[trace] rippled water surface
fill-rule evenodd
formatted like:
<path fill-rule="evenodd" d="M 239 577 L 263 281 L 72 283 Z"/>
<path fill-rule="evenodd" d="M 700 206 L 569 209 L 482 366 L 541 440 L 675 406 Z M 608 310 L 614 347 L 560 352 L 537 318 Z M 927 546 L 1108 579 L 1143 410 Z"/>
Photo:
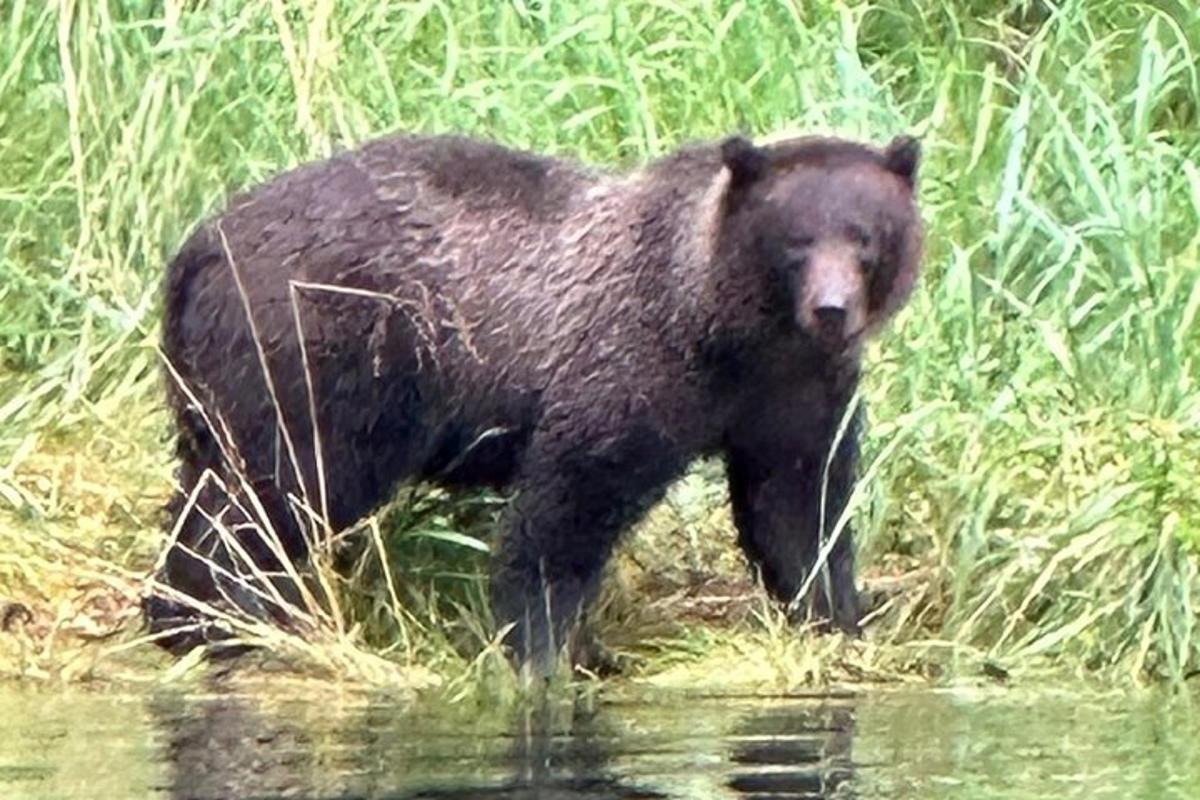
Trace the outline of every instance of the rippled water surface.
<path fill-rule="evenodd" d="M 886 692 L 827 698 L 712 698 L 669 693 L 616 701 L 603 699 L 549 712 L 490 713 L 481 709 L 345 699 L 316 689 L 291 698 L 232 695 L 48 693 L 0 687 L 0 798 L 272 797 L 337 798 L 862 798 L 1200 798 L 1200 713 L 1189 705 L 1157 695 L 1100 698 L 1022 690 Z"/>

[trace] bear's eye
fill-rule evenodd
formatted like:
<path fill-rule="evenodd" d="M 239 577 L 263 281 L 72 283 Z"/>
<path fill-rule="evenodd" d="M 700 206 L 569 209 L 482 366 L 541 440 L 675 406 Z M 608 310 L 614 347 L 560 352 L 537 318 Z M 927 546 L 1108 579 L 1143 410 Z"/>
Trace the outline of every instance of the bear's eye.
<path fill-rule="evenodd" d="M 847 234 L 851 241 L 862 247 L 868 247 L 871 243 L 871 235 L 863 226 L 853 225 L 847 229 Z"/>
<path fill-rule="evenodd" d="M 807 252 L 799 249 L 795 249 L 790 251 L 785 262 L 785 268 L 792 270 L 804 270 L 808 267 L 809 261 L 809 256 Z"/>
<path fill-rule="evenodd" d="M 805 235 L 803 236 L 799 236 L 792 240 L 791 244 L 794 249 L 799 249 L 801 250 L 811 248 L 815 242 L 814 237 Z"/>

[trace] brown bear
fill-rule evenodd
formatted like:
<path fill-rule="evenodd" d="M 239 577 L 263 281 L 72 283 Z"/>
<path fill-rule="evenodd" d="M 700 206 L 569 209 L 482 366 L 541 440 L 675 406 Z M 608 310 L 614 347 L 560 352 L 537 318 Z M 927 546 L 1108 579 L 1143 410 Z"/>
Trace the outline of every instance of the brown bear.
<path fill-rule="evenodd" d="M 176 591 L 264 616 L 279 615 L 274 596 L 245 577 L 247 560 L 278 574 L 282 561 L 251 523 L 275 529 L 290 559 L 303 561 L 313 535 L 344 529 L 388 500 L 401 480 L 425 480 L 453 487 L 492 486 L 514 491 L 492 558 L 490 591 L 498 624 L 514 623 L 507 640 L 518 660 L 546 672 L 591 596 L 617 539 L 698 456 L 724 457 L 740 544 L 775 598 L 853 632 L 859 615 L 849 531 L 830 543 L 827 574 L 797 597 L 853 487 L 859 428 L 857 415 L 840 441 L 835 435 L 859 379 L 861 344 L 905 302 L 918 274 L 923 230 L 914 193 L 920 146 L 904 136 L 881 148 L 833 138 L 801 137 L 758 147 L 743 137 L 687 147 L 632 172 L 610 172 L 456 136 L 392 136 L 287 173 L 233 200 L 226 211 L 194 232 L 167 270 L 163 346 L 172 371 L 170 398 L 177 424 L 182 491 L 174 502 L 176 536 L 166 552 L 158 579 Z M 160 592 L 148 596 L 145 611 L 167 646 L 188 646 L 214 632 L 165 633 L 196 612 Z M 236 536 L 237 546 L 210 534 L 216 518 Z"/>

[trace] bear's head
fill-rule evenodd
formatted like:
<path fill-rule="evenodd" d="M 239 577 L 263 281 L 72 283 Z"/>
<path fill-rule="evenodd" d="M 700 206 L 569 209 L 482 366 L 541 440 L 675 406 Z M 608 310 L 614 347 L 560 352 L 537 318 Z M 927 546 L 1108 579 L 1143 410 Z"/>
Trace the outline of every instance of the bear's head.
<path fill-rule="evenodd" d="M 826 351 L 835 354 L 853 352 L 903 305 L 913 289 L 921 260 L 922 225 L 914 194 L 920 153 L 917 140 L 900 136 L 881 149 L 839 139 L 803 138 L 760 147 L 739 136 L 723 141 L 720 155 L 729 176 L 725 191 L 725 228 L 738 254 L 742 269 L 752 269 L 766 278 L 765 301 L 770 314 L 782 317 Z"/>

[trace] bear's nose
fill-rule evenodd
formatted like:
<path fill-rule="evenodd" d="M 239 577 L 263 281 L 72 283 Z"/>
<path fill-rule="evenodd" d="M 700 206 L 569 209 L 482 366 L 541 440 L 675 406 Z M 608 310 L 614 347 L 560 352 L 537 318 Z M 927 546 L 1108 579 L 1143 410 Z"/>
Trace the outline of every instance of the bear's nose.
<path fill-rule="evenodd" d="M 813 311 L 821 337 L 832 340 L 838 340 L 844 337 L 846 316 L 846 311 L 843 307 L 827 305 L 818 307 Z"/>

